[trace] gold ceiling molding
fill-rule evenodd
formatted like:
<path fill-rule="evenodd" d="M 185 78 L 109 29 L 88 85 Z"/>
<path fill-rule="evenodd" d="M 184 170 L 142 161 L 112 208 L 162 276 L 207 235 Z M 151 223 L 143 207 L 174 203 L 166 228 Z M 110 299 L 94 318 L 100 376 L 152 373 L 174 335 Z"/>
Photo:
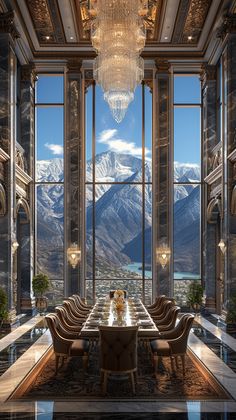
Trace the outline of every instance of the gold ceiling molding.
<path fill-rule="evenodd" d="M 176 44 L 196 44 L 198 41 L 204 25 L 209 9 L 212 3 L 212 0 L 181 0 L 179 7 L 174 30 L 172 38 L 172 42 Z M 191 35 L 191 39 L 187 38 Z"/>
<path fill-rule="evenodd" d="M 190 42 L 197 43 L 201 34 L 202 29 L 210 7 L 213 0 L 192 0 L 190 5 L 185 23 L 184 27 L 181 41 L 184 43 Z M 192 36 L 192 38 L 189 42 L 188 36 Z"/>
<path fill-rule="evenodd" d="M 29 10 L 34 27 L 36 33 L 40 44 L 53 44 L 57 43 L 61 44 L 65 43 L 65 37 L 62 24 L 57 2 L 56 0 L 27 0 L 26 4 Z"/>
<path fill-rule="evenodd" d="M 148 10 L 143 18 L 144 22 L 147 32 L 147 40 L 155 40 L 157 36 L 158 26 L 158 22 L 159 22 L 162 3 L 162 0 L 143 0 L 144 3 L 148 3 Z M 90 29 L 91 23 L 93 19 L 89 11 L 89 0 L 74 0 L 75 10 L 76 10 L 77 18 L 78 29 L 80 36 L 80 40 L 90 40 Z"/>

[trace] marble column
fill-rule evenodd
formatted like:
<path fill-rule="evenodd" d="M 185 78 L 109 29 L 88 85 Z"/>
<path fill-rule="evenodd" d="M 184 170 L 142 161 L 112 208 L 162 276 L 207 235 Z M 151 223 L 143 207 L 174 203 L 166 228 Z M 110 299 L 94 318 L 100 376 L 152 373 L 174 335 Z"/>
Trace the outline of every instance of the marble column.
<path fill-rule="evenodd" d="M 172 216 L 171 194 L 170 173 L 171 168 L 170 129 L 170 81 L 169 64 L 165 61 L 156 61 L 157 70 L 154 87 L 154 193 L 153 218 L 154 224 L 153 228 L 154 236 L 154 243 L 156 247 L 160 247 L 165 246 L 171 249 Z M 153 297 L 159 294 L 172 295 L 173 289 L 173 285 L 171 269 L 171 257 L 166 265 L 163 269 L 157 258 L 154 269 Z"/>
<path fill-rule="evenodd" d="M 203 261 L 202 268 L 203 281 L 206 297 L 206 307 L 210 312 L 215 312 L 216 308 L 216 294 L 217 272 L 216 274 L 218 248 L 217 247 L 217 232 L 218 228 L 216 219 L 215 223 L 210 223 L 207 219 L 207 209 L 210 199 L 210 186 L 205 182 L 203 183 L 202 200 L 202 219 L 203 223 L 202 228 L 202 242 L 203 250 L 202 257 Z M 204 65 L 202 71 L 202 105 L 203 109 L 202 114 L 202 131 L 203 135 L 202 154 L 202 170 L 203 180 L 208 176 L 212 169 L 211 161 L 212 157 L 212 151 L 216 145 L 217 140 L 216 125 L 216 95 L 217 91 L 216 72 L 216 67 L 212 65 Z"/>
<path fill-rule="evenodd" d="M 15 167 L 14 163 L 15 159 L 15 124 L 16 102 L 16 58 L 14 52 L 14 40 L 18 35 L 15 29 L 13 20 L 15 15 L 10 11 L 9 13 L 0 14 L 0 107 L 1 111 L 0 116 L 0 147 L 8 154 L 9 158 L 5 164 L 5 175 L 6 177 L 5 188 L 7 192 L 7 210 L 5 215 L 0 217 L 0 285 L 6 290 L 8 297 L 8 308 L 13 318 L 15 313 L 13 291 L 14 287 L 13 270 L 13 249 L 12 244 L 16 238 L 15 213 Z"/>
<path fill-rule="evenodd" d="M 65 98 L 66 126 L 65 130 L 66 134 L 65 139 L 65 225 L 65 255 L 68 248 L 75 243 L 81 251 L 82 237 L 82 184 L 83 168 L 82 149 L 83 109 L 82 80 L 82 76 L 80 70 L 82 63 L 78 61 L 68 62 L 68 68 L 66 76 L 66 94 Z M 82 273 L 82 266 L 80 263 L 73 269 L 66 258 L 65 265 L 65 295 L 68 296 L 74 293 L 79 293 L 84 296 L 84 287 Z"/>
<path fill-rule="evenodd" d="M 34 156 L 35 130 L 34 111 L 36 75 L 33 64 L 21 66 L 20 77 L 20 137 L 18 140 L 24 150 L 24 171 L 33 178 L 34 172 Z M 34 306 L 34 298 L 32 292 L 32 281 L 34 265 L 34 243 L 33 239 L 34 233 L 34 219 L 33 215 L 34 203 L 34 187 L 32 182 L 27 189 L 27 197 L 26 197 L 29 207 L 28 222 L 22 224 L 19 228 L 18 232 L 20 232 L 19 244 L 20 246 L 18 252 L 20 256 L 20 266 L 18 272 L 20 276 L 20 300 L 19 305 L 21 310 L 31 310 Z M 20 219 L 19 221 L 20 225 L 22 223 Z"/>
<path fill-rule="evenodd" d="M 236 218 L 235 214 L 231 214 L 231 198 L 233 189 L 236 183 L 235 178 L 235 168 L 228 156 L 236 151 L 236 15 L 231 15 L 225 19 L 221 32 L 221 37 L 225 45 L 223 60 L 224 99 L 225 104 L 224 121 L 225 119 L 224 136 L 224 151 L 223 155 L 224 165 L 224 180 L 223 221 L 223 234 L 226 242 L 225 265 L 225 307 L 227 311 L 231 295 L 236 293 Z"/>

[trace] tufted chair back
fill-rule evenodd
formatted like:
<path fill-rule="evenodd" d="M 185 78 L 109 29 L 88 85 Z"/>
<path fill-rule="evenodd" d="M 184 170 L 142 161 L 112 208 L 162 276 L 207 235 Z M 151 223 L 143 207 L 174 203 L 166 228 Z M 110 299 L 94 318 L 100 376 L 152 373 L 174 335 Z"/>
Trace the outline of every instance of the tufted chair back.
<path fill-rule="evenodd" d="M 127 327 L 117 327 L 99 326 L 100 338 L 100 359 L 101 369 L 116 372 L 129 371 L 133 370 L 137 368 L 137 334 L 138 328 L 137 326 Z"/>

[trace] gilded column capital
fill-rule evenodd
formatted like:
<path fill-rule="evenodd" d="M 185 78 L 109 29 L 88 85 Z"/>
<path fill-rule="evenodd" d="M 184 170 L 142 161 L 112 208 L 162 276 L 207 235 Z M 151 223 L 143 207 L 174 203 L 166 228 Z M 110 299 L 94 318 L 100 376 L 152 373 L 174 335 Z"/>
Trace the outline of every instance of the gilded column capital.
<path fill-rule="evenodd" d="M 25 65 L 21 66 L 21 81 L 24 82 L 30 81 L 32 87 L 37 79 L 37 74 L 35 70 L 35 67 L 33 63 L 32 63 Z"/>
<path fill-rule="evenodd" d="M 155 61 L 157 73 L 169 73 L 170 69 L 170 62 L 169 64 L 168 60 L 162 59 L 156 59 Z"/>
<path fill-rule="evenodd" d="M 74 59 L 69 59 L 67 63 L 67 73 L 81 73 L 82 61 L 81 59 L 77 58 L 72 58 Z"/>
<path fill-rule="evenodd" d="M 236 14 L 232 14 L 230 15 L 226 15 L 221 26 L 218 30 L 217 32 L 217 36 L 219 39 L 220 37 L 223 41 L 226 36 L 227 35 L 231 33 L 236 33 Z"/>
<path fill-rule="evenodd" d="M 202 87 L 205 87 L 206 83 L 210 81 L 216 81 L 217 71 L 217 67 L 214 65 L 203 64 L 201 70 L 200 75 L 200 79 L 202 83 Z"/>
<path fill-rule="evenodd" d="M 0 15 L 0 33 L 9 33 L 14 39 L 20 37 L 19 33 L 16 28 L 14 22 L 14 12 L 12 11 L 8 11 L 10 12 L 2 13 Z"/>

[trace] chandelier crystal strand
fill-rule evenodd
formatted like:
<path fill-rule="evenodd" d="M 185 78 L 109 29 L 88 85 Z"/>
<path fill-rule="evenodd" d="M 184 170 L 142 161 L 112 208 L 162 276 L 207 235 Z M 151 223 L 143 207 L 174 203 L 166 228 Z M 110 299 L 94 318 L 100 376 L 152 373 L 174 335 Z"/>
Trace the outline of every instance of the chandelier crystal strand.
<path fill-rule="evenodd" d="M 134 98 L 134 92 L 137 85 L 140 84 L 144 76 L 144 61 L 139 55 L 144 46 L 146 35 L 144 25 L 139 13 L 142 7 L 142 3 L 138 0 L 98 0 L 93 2 L 93 13 L 95 16 L 91 29 L 91 38 L 93 46 L 96 50 L 98 55 L 94 62 L 94 77 L 98 84 L 103 88 L 104 94 L 104 98 L 108 103 L 113 116 L 117 123 L 121 122 L 125 115 L 127 108 Z"/>

